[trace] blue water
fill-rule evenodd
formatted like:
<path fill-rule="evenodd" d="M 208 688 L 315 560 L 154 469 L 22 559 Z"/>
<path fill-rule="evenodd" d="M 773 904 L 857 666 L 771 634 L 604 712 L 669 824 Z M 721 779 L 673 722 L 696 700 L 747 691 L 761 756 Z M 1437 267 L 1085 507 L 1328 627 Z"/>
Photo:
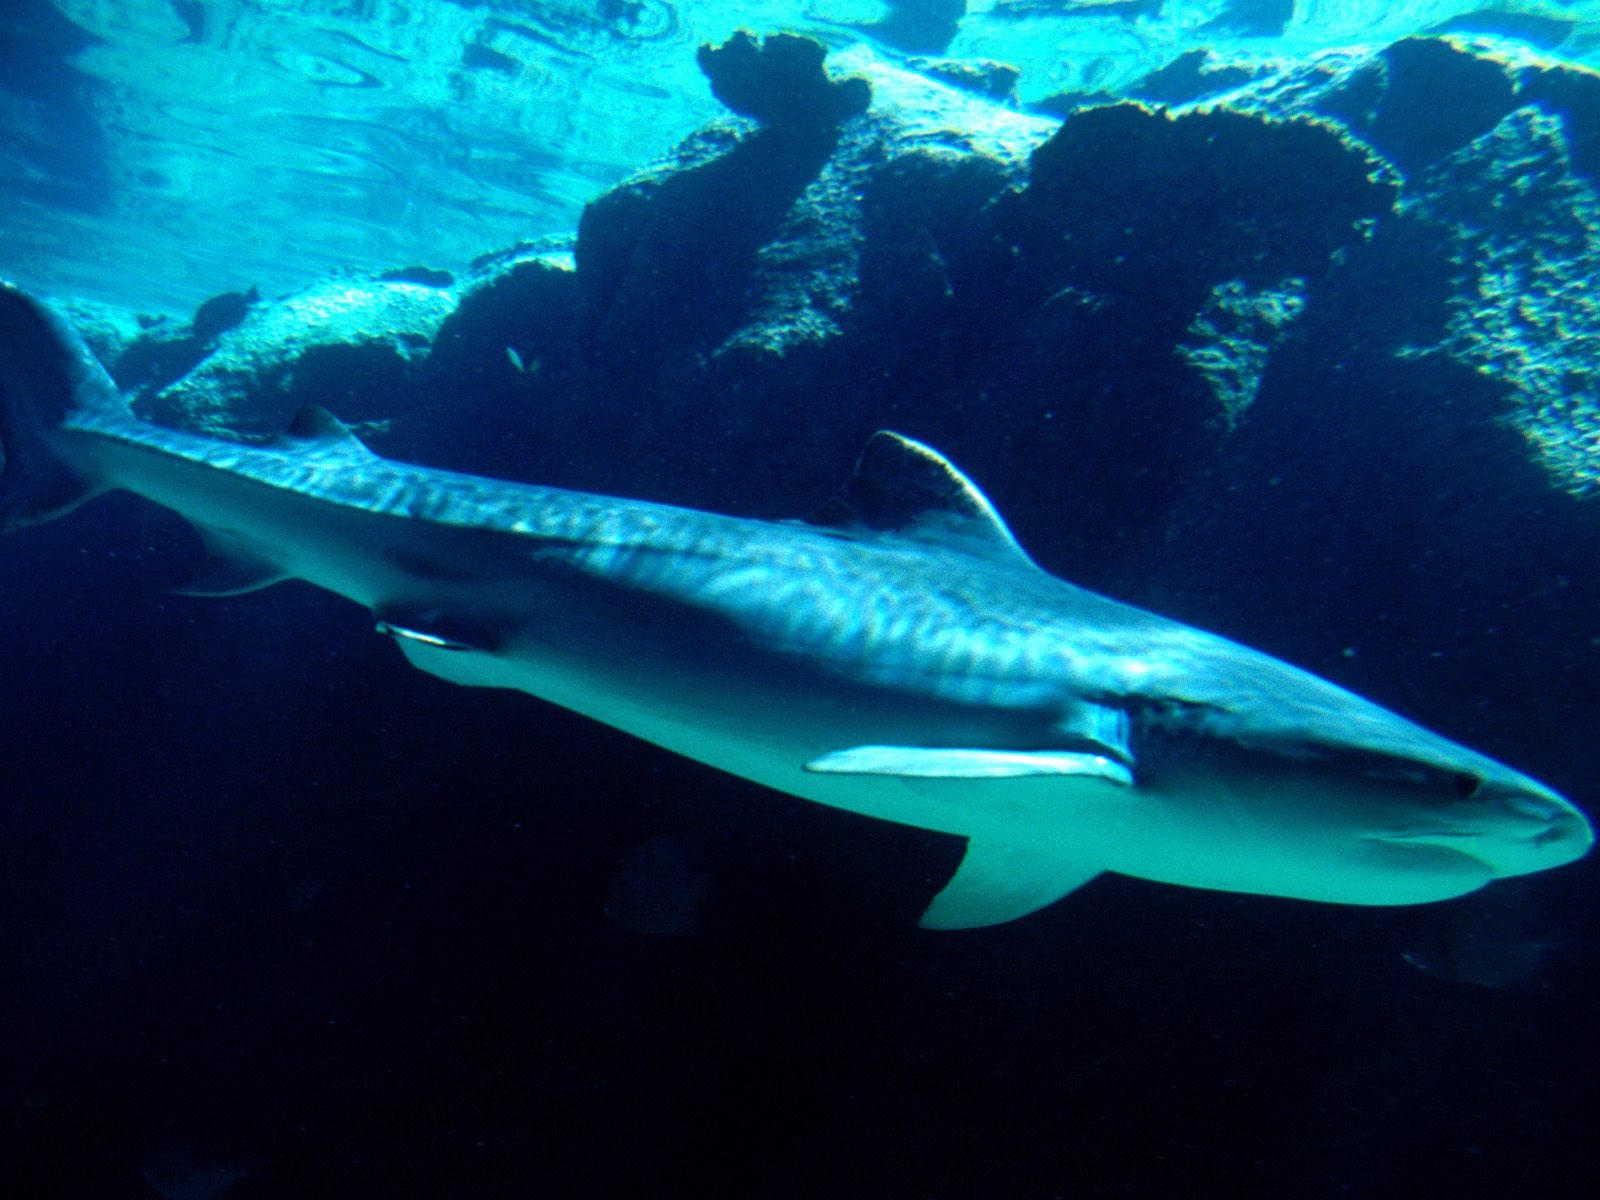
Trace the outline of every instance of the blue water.
<path fill-rule="evenodd" d="M 147 414 L 220 432 L 269 433 L 307 400 L 331 407 L 393 458 L 748 515 L 796 517 L 830 496 L 871 430 L 891 426 L 936 445 L 978 478 L 1036 560 L 1067 579 L 1265 648 L 1544 779 L 1593 813 L 1600 748 L 1588 731 L 1600 696 L 1597 315 L 1586 286 L 1600 260 L 1600 79 L 1584 67 L 1593 8 L 1434 3 L 952 4 L 216 4 L 15 1 L 0 14 L 0 274 L 67 305 Z M 935 935 L 915 920 L 961 858 L 957 840 L 827 810 L 735 780 L 523 695 L 456 688 L 411 669 L 357 607 L 296 582 L 225 600 L 173 594 L 200 552 L 179 518 L 122 494 L 0 542 L 0 1139 L 8 1194 L 36 1197 L 746 1196 L 751 1197 L 1580 1196 L 1593 1176 L 1597 877 L 1591 860 L 1430 907 L 1361 909 L 1183 889 L 1109 876 L 1021 922 Z M 852 125 L 771 130 L 727 116 L 694 55 L 739 27 L 807 32 L 871 77 L 875 109 Z M 924 57 L 1011 62 L 1021 76 L 990 98 L 946 89 Z M 258 286 L 261 298 L 205 337 L 190 324 L 202 300 Z M 1201 105 L 1160 115 L 1094 107 L 1129 95 Z M 1520 38 L 1492 43 L 1392 43 L 1437 28 Z"/>

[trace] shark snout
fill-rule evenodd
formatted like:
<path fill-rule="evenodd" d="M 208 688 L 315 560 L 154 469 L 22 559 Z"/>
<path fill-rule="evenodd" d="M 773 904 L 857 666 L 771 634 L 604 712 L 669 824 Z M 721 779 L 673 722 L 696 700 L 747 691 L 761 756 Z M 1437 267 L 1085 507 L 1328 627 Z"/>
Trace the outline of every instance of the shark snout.
<path fill-rule="evenodd" d="M 1595 839 L 1588 817 L 1560 795 L 1533 780 L 1508 771 L 1499 777 L 1482 780 L 1476 793 L 1455 808 L 1412 813 L 1402 827 L 1378 836 L 1378 840 L 1393 844 L 1430 845 L 1455 851 L 1483 863 L 1498 878 L 1551 869 L 1584 857 Z"/>
<path fill-rule="evenodd" d="M 1534 845 L 1542 849 L 1570 853 L 1569 861 L 1585 854 L 1593 843 L 1593 832 L 1589 823 L 1582 815 L 1574 813 L 1563 813 L 1553 817 L 1546 826 L 1534 838 Z"/>
<path fill-rule="evenodd" d="M 1460 847 L 1485 861 L 1500 878 L 1547 869 L 1583 858 L 1595 841 L 1590 820 L 1562 796 L 1531 779 L 1519 776 L 1489 785 L 1491 815 L 1475 845 Z"/>
<path fill-rule="evenodd" d="M 1562 810 L 1550 813 L 1542 826 L 1532 839 L 1533 848 L 1550 862 L 1561 863 L 1573 861 L 1587 853 L 1594 841 L 1593 829 L 1588 819 L 1581 812 L 1565 805 Z"/>

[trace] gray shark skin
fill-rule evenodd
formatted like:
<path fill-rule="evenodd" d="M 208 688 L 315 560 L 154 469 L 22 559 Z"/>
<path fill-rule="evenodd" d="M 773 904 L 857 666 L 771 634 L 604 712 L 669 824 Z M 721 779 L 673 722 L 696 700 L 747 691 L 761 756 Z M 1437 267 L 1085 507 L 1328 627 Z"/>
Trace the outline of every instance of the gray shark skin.
<path fill-rule="evenodd" d="M 965 860 L 922 918 L 929 928 L 961 928 L 1005 922 L 1051 903 L 1106 870 L 1174 884 L 1353 904 L 1390 905 L 1438 900 L 1581 858 L 1594 838 L 1585 815 L 1544 785 L 1301 670 L 1219 637 L 1084 591 L 1035 567 L 973 484 L 930 449 L 886 431 L 871 439 L 843 492 L 811 523 L 750 520 L 432 470 L 381 459 L 323 411 L 305 410 L 277 443 L 258 447 L 204 438 L 137 421 L 75 332 L 42 303 L 0 286 L 0 530 L 41 522 L 109 489 L 127 489 L 178 512 L 200 528 L 221 566 L 194 591 L 233 594 L 296 577 L 362 604 L 415 666 L 455 683 L 523 690 L 772 789 L 873 817 L 967 837 Z"/>

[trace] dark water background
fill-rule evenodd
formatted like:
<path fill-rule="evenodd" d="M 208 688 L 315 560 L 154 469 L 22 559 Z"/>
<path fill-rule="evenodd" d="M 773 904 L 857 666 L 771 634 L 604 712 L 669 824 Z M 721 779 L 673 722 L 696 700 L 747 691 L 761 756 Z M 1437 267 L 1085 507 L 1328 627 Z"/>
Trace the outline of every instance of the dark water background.
<path fill-rule="evenodd" d="M 1597 978 L 1589 866 L 1507 882 L 1448 905 L 1373 911 L 1194 891 L 1108 877 L 1030 919 L 987 931 L 933 935 L 913 921 L 959 854 L 955 841 L 832 812 L 746 785 L 523 696 L 458 689 L 412 671 L 358 609 L 297 583 L 223 602 L 167 596 L 162 573 L 186 552 L 180 529 L 120 496 L 6 543 L 0 658 L 14 684 L 0 693 L 6 871 L 0 885 L 0 1051 L 5 1169 L 28 1196 L 150 1196 L 146 1179 L 235 1180 L 228 1196 L 825 1195 L 958 1197 L 1218 1193 L 1282 1196 L 1577 1195 L 1594 1157 L 1591 1013 Z M 1518 749 L 1524 765 L 1584 730 L 1537 728 Z"/>

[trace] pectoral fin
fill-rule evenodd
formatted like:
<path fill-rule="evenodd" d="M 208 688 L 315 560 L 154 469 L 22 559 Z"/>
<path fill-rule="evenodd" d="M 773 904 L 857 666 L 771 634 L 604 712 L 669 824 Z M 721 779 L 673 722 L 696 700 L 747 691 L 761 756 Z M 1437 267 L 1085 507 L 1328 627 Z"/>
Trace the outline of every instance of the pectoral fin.
<path fill-rule="evenodd" d="M 250 542 L 238 535 L 208 527 L 198 527 L 208 553 L 208 561 L 181 586 L 173 589 L 174 594 L 201 597 L 225 597 L 245 594 L 268 587 L 290 577 L 281 566 L 256 553 Z"/>
<path fill-rule="evenodd" d="M 1134 778 L 1126 766 L 1103 755 L 1068 751 L 1023 751 L 957 748 L 863 745 L 826 754 L 805 764 L 804 770 L 821 773 L 931 778 L 991 779 L 1030 776 L 1072 776 L 1097 778 L 1122 786 L 1131 786 Z"/>
<path fill-rule="evenodd" d="M 939 930 L 965 929 L 1000 924 L 1025 916 L 1062 898 L 1102 872 L 1099 866 L 1073 862 L 1054 855 L 1042 855 L 1028 848 L 971 839 L 965 855 L 955 874 L 929 905 L 919 922 L 923 928 Z"/>

